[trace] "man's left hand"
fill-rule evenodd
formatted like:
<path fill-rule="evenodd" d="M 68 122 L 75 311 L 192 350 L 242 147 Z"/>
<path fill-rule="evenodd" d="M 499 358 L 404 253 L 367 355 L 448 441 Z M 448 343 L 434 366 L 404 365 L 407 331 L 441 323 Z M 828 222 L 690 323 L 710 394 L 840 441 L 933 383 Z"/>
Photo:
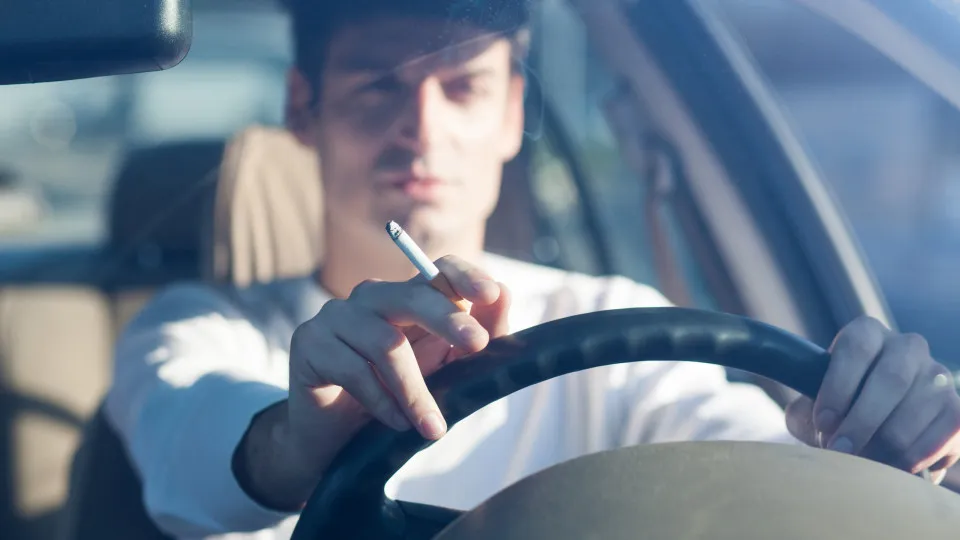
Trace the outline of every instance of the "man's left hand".
<path fill-rule="evenodd" d="M 870 458 L 916 474 L 929 469 L 934 481 L 939 483 L 948 469 L 960 459 L 960 396 L 955 390 L 951 373 L 931 357 L 927 341 L 915 334 L 894 333 L 874 318 L 863 317 L 852 322 L 839 333 L 830 349 L 831 359 L 816 401 L 801 397 L 787 408 L 787 424 L 792 434 L 807 444 Z"/>

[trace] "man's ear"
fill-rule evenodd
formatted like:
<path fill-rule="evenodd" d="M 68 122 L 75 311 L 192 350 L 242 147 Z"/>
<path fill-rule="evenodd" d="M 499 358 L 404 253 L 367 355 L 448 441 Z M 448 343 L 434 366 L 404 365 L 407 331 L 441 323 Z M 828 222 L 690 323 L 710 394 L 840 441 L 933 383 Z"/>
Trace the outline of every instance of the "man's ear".
<path fill-rule="evenodd" d="M 287 73 L 287 94 L 284 114 L 286 128 L 296 136 L 301 143 L 308 146 L 314 146 L 315 140 L 313 127 L 314 121 L 313 98 L 314 90 L 310 82 L 297 67 L 291 67 Z"/>
<path fill-rule="evenodd" d="M 525 123 L 525 78 L 520 74 L 513 74 L 510 80 L 507 99 L 507 106 L 504 123 L 501 152 L 504 162 L 512 160 L 520 151 L 523 142 Z"/>

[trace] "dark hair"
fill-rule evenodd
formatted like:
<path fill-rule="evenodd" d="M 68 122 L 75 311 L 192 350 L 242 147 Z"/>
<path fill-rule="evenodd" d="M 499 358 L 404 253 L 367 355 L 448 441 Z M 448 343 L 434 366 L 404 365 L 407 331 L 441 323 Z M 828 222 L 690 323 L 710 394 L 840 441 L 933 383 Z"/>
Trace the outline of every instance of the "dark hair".
<path fill-rule="evenodd" d="M 381 16 L 418 16 L 443 19 L 452 22 L 473 24 L 482 29 L 503 34 L 512 44 L 515 68 L 521 66 L 529 48 L 529 31 L 528 26 L 531 0 L 279 0 L 291 15 L 295 64 L 311 81 L 316 81 L 322 69 L 328 43 L 331 36 L 345 25 Z"/>

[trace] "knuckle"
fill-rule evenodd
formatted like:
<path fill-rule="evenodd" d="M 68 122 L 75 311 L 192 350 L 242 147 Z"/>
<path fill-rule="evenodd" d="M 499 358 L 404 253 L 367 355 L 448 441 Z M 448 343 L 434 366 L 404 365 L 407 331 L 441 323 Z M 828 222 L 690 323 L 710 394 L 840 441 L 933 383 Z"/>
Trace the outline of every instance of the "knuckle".
<path fill-rule="evenodd" d="M 335 383 L 345 389 L 359 399 L 362 395 L 364 389 L 365 373 L 362 369 L 361 365 L 338 371 L 336 378 Z"/>
<path fill-rule="evenodd" d="M 909 433 L 901 429 L 893 429 L 884 434 L 884 438 L 892 449 L 898 452 L 903 453 L 908 450 L 912 442 L 913 442 Z"/>
<path fill-rule="evenodd" d="M 860 332 L 867 333 L 874 335 L 881 336 L 885 333 L 887 329 L 885 325 L 877 319 L 873 317 L 864 315 L 858 317 L 852 322 L 850 326 Z"/>
<path fill-rule="evenodd" d="M 342 300 L 334 298 L 324 303 L 320 310 L 316 319 L 323 320 L 331 316 L 336 316 L 337 313 L 340 313 L 344 306 L 345 302 Z"/>
<path fill-rule="evenodd" d="M 425 295 L 429 295 L 436 292 L 434 288 L 430 284 L 423 282 L 411 283 L 405 286 L 400 290 L 399 294 L 402 304 L 411 308 L 417 308 L 421 309 L 421 302 Z"/>
<path fill-rule="evenodd" d="M 847 336 L 847 344 L 850 354 L 849 360 L 860 361 L 873 359 L 881 349 L 881 340 L 874 335 L 869 333 L 862 333 L 858 334 L 851 334 Z"/>
<path fill-rule="evenodd" d="M 375 297 L 381 289 L 383 282 L 375 279 L 367 279 L 362 281 L 353 288 L 349 296 L 350 300 L 360 300 Z"/>
<path fill-rule="evenodd" d="M 893 393 L 899 395 L 905 394 L 910 388 L 913 382 L 912 372 L 900 361 L 880 362 L 875 369 L 875 374 L 883 384 L 885 390 L 889 393 Z"/>
<path fill-rule="evenodd" d="M 373 338 L 373 345 L 375 349 L 385 356 L 386 356 L 400 348 L 406 343 L 406 336 L 398 329 L 392 326 L 384 325 L 384 328 L 377 330 Z"/>
<path fill-rule="evenodd" d="M 907 333 L 900 335 L 896 338 L 898 342 L 905 350 L 909 355 L 928 355 L 929 351 L 929 345 L 926 339 L 920 335 L 915 333 Z"/>
<path fill-rule="evenodd" d="M 884 389 L 888 392 L 894 391 L 901 395 L 906 393 L 913 384 L 914 377 L 916 373 L 914 365 L 902 356 L 892 356 L 884 355 L 877 363 L 873 370 L 873 376 L 882 384 Z"/>
<path fill-rule="evenodd" d="M 292 334 L 291 339 L 291 352 L 296 356 L 298 356 L 308 348 L 310 343 L 315 340 L 316 333 L 309 321 L 307 321 L 296 328 Z"/>
<path fill-rule="evenodd" d="M 446 255 L 437 259 L 436 263 L 439 267 L 441 265 L 446 267 L 455 268 L 461 268 L 465 265 L 464 261 L 455 255 Z"/>
<path fill-rule="evenodd" d="M 853 353 L 859 355 L 867 354 L 874 355 L 879 351 L 883 344 L 885 329 L 879 321 L 870 317 L 859 317 L 850 323 L 838 337 L 838 344 L 847 348 Z"/>

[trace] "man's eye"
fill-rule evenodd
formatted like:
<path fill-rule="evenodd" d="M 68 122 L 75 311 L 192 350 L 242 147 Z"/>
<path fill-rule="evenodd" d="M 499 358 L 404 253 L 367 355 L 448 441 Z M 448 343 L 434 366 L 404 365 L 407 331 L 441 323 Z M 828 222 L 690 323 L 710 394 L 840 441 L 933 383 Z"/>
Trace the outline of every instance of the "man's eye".
<path fill-rule="evenodd" d="M 473 77 L 462 77 L 448 82 L 445 86 L 445 91 L 450 98 L 456 101 L 464 101 L 478 97 L 483 94 L 484 88 L 482 82 Z"/>

